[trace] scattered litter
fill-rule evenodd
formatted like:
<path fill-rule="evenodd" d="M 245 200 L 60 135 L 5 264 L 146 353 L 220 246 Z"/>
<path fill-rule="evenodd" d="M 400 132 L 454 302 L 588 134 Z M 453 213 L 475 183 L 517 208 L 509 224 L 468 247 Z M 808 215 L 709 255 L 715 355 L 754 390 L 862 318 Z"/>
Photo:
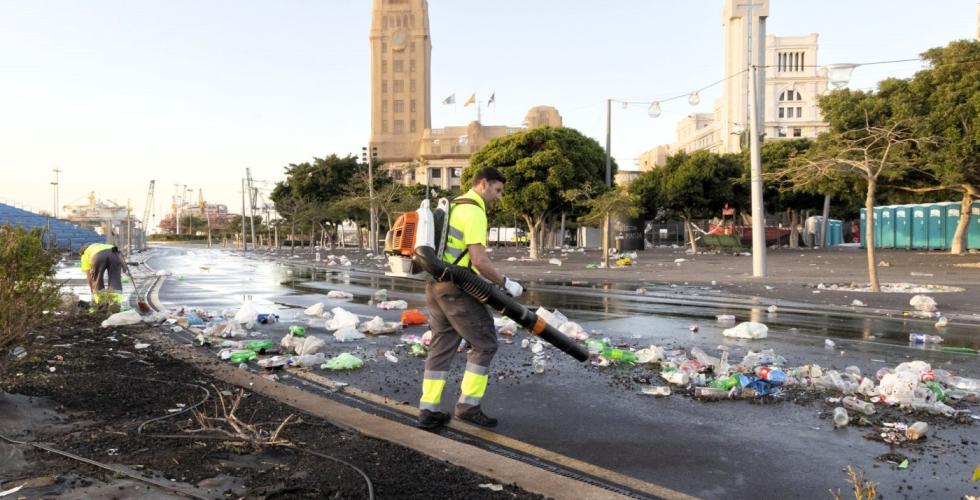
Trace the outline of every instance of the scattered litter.
<path fill-rule="evenodd" d="M 258 314 L 258 312 L 250 300 L 246 300 L 244 303 L 234 316 L 234 320 L 238 323 L 246 326 L 247 329 L 251 329 L 254 325 Z"/>
<path fill-rule="evenodd" d="M 935 324 L 935 328 L 940 329 L 946 327 L 948 324 L 948 319 L 945 317 L 940 317 Z"/>
<path fill-rule="evenodd" d="M 879 261 L 878 266 L 879 267 L 891 267 L 891 263 L 887 261 L 881 260 L 883 261 Z"/>
<path fill-rule="evenodd" d="M 910 272 L 910 276 L 917 277 L 932 277 L 935 275 L 932 273 L 917 272 L 913 271 L 914 272 Z"/>
<path fill-rule="evenodd" d="M 407 309 L 408 305 L 406 301 L 402 300 L 397 300 L 393 301 L 383 301 L 378 303 L 377 306 L 379 309 L 386 310 L 398 309 L 399 310 Z"/>
<path fill-rule="evenodd" d="M 52 374 L 53 373 L 56 371 L 56 367 L 52 366 L 50 368 L 49 366 L 49 370 Z"/>
<path fill-rule="evenodd" d="M 380 316 L 375 316 L 375 317 L 359 326 L 358 329 L 360 332 L 367 333 L 374 335 L 379 335 L 390 334 L 400 330 L 402 325 L 397 322 L 385 322 Z"/>
<path fill-rule="evenodd" d="M 530 343 L 530 348 L 531 352 L 535 354 L 539 354 L 543 351 L 544 347 L 542 343 L 540 341 L 536 340 Z"/>
<path fill-rule="evenodd" d="M 519 327 L 515 321 L 507 317 L 494 317 L 494 325 L 498 334 L 507 336 L 511 336 L 515 335 Z"/>
<path fill-rule="evenodd" d="M 305 355 L 316 354 L 326 345 L 325 341 L 315 336 L 297 337 L 291 334 L 287 334 L 280 341 L 281 352 L 286 353 L 293 353 L 299 355 Z"/>
<path fill-rule="evenodd" d="M 286 366 L 289 358 L 285 356 L 273 356 L 271 357 L 262 359 L 257 361 L 258 366 L 262 368 L 267 370 L 271 370 L 280 369 Z"/>
<path fill-rule="evenodd" d="M 354 314 L 340 307 L 336 307 L 331 310 L 333 317 L 326 322 L 326 329 L 331 330 L 337 330 L 343 328 L 356 328 L 359 323 L 359 318 Z"/>
<path fill-rule="evenodd" d="M 690 332 L 698 332 L 699 330 L 699 326 L 695 324 L 691 324 L 688 328 Z"/>
<path fill-rule="evenodd" d="M 549 311 L 543 307 L 539 307 L 535 312 L 536 315 L 554 328 L 559 328 L 568 321 L 567 317 L 556 309 L 553 311 Z"/>
<path fill-rule="evenodd" d="M 637 288 L 635 291 L 636 294 L 640 295 L 644 295 L 648 293 L 648 290 L 645 288 Z"/>
<path fill-rule="evenodd" d="M 328 360 L 328 361 L 321 366 L 321 369 L 340 370 L 351 370 L 360 368 L 363 366 L 363 362 L 360 358 L 348 353 L 342 353 L 337 356 Z"/>
<path fill-rule="evenodd" d="M 324 305 L 321 301 L 304 310 L 304 314 L 310 316 L 314 316 L 318 317 L 323 315 L 324 311 Z"/>
<path fill-rule="evenodd" d="M 835 342 L 830 339 L 825 339 L 824 346 L 825 344 L 825 348 L 830 349 L 834 349 L 836 345 Z"/>
<path fill-rule="evenodd" d="M 562 265 L 562 261 L 560 259 L 556 258 L 552 258 L 550 259 L 549 260 L 549 264 L 554 265 L 560 266 Z"/>
<path fill-rule="evenodd" d="M 857 307 L 865 307 L 866 305 L 865 303 L 860 300 L 856 299 L 854 299 L 851 304 L 852 306 Z"/>
<path fill-rule="evenodd" d="M 287 363 L 289 366 L 302 367 L 316 367 L 321 365 L 326 362 L 326 358 L 322 351 L 314 354 L 310 354 L 291 356 L 287 359 Z"/>
<path fill-rule="evenodd" d="M 389 361 L 393 363 L 397 363 L 398 359 L 394 352 L 389 350 L 384 353 L 385 358 Z"/>
<path fill-rule="evenodd" d="M 346 342 L 365 338 L 365 335 L 356 329 L 351 327 L 344 327 L 337 330 L 333 335 L 336 340 L 342 342 Z"/>
<path fill-rule="evenodd" d="M 503 486 L 501 484 L 491 483 L 486 483 L 477 485 L 481 488 L 485 488 L 495 492 L 503 490 Z"/>
<path fill-rule="evenodd" d="M 328 299 L 346 300 L 353 299 L 353 294 L 348 292 L 335 290 L 331 290 L 326 295 Z"/>
<path fill-rule="evenodd" d="M 615 262 L 616 267 L 624 267 L 631 266 L 634 262 L 634 260 L 629 257 L 620 257 L 622 258 L 618 258 Z"/>
<path fill-rule="evenodd" d="M 688 259 L 682 258 L 678 258 L 674 260 L 674 263 L 679 265 L 680 264 L 688 261 Z"/>
<path fill-rule="evenodd" d="M 933 298 L 925 295 L 916 295 L 911 298 L 909 303 L 914 309 L 918 311 L 931 313 L 937 311 L 937 303 Z"/>
<path fill-rule="evenodd" d="M 159 270 L 156 272 L 156 276 L 161 276 L 161 277 L 165 276 L 169 276 L 173 274 L 169 271 L 165 270 Z"/>
<path fill-rule="evenodd" d="M 135 349 L 139 350 L 144 349 L 150 347 L 150 344 L 146 343 L 136 343 L 134 346 Z"/>
<path fill-rule="evenodd" d="M 142 323 L 142 318 L 137 311 L 133 310 L 126 311 L 113 314 L 101 323 L 102 328 L 106 328 L 114 326 L 126 326 L 138 324 Z"/>
<path fill-rule="evenodd" d="M 734 323 L 736 319 L 734 315 L 722 314 L 721 315 L 717 315 L 716 318 L 719 323 Z"/>
<path fill-rule="evenodd" d="M 407 309 L 401 313 L 401 324 L 405 326 L 419 325 L 426 324 L 428 320 L 424 313 L 417 309 Z"/>
<path fill-rule="evenodd" d="M 778 309 L 777 305 L 773 304 L 774 305 L 770 305 L 767 309 L 768 313 L 772 314 L 777 312 L 779 310 Z"/>
<path fill-rule="evenodd" d="M 641 389 L 641 394 L 654 396 L 659 397 L 671 396 L 671 388 L 668 386 L 646 386 Z"/>
<path fill-rule="evenodd" d="M 651 345 L 650 347 L 638 350 L 636 354 L 639 363 L 647 364 L 648 363 L 656 363 L 665 359 L 664 349 L 655 345 Z"/>
<path fill-rule="evenodd" d="M 306 330 L 304 326 L 298 325 L 291 325 L 288 330 L 288 333 L 296 337 L 304 337 L 306 334 Z"/>
<path fill-rule="evenodd" d="M 19 346 L 15 348 L 10 352 L 10 355 L 17 358 L 18 359 L 23 359 L 27 354 L 26 348 Z"/>
<path fill-rule="evenodd" d="M 904 470 L 908 468 L 909 464 L 909 463 L 908 459 L 905 459 L 899 464 L 897 468 L 901 470 Z"/>
<path fill-rule="evenodd" d="M 558 330 L 569 337 L 579 341 L 584 341 L 589 339 L 589 335 L 577 322 L 567 321 L 557 328 Z"/>
<path fill-rule="evenodd" d="M 749 339 L 757 339 L 766 338 L 768 334 L 768 327 L 764 324 L 756 322 L 743 322 L 734 327 L 723 330 L 722 334 L 727 337 L 731 337 Z"/>
<path fill-rule="evenodd" d="M 928 425 L 926 422 L 918 421 L 913 424 L 907 427 L 905 431 L 906 437 L 911 441 L 915 441 L 925 437 L 928 432 Z"/>

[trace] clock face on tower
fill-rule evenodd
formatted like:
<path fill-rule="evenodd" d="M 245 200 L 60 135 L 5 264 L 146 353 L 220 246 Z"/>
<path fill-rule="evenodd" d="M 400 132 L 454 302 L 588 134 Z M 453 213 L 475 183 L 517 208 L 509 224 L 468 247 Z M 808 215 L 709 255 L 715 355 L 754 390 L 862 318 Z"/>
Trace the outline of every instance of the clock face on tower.
<path fill-rule="evenodd" d="M 393 33 L 392 39 L 393 43 L 393 48 L 396 50 L 402 50 L 406 47 L 408 38 L 406 33 L 402 30 L 398 30 Z"/>

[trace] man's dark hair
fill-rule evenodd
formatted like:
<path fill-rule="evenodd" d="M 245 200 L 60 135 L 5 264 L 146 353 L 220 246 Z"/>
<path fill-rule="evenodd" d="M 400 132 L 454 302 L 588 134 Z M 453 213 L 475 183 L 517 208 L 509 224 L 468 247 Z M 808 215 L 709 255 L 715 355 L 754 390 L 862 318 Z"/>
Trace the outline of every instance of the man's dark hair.
<path fill-rule="evenodd" d="M 479 170 L 478 170 L 473 179 L 473 185 L 478 184 L 481 180 L 486 179 L 488 182 L 493 181 L 504 183 L 506 182 L 505 178 L 499 170 L 493 167 L 485 167 Z"/>

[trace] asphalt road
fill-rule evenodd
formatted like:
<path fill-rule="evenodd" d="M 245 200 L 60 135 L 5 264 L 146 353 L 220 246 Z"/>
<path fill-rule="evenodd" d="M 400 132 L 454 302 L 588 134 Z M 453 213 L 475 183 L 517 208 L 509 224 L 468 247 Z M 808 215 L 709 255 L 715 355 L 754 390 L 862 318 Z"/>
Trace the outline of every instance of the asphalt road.
<path fill-rule="evenodd" d="M 829 489 L 849 491 L 843 469 L 850 465 L 860 467 L 886 497 L 947 498 L 980 493 L 980 483 L 969 480 L 980 459 L 980 426 L 943 422 L 931 426 L 929 438 L 920 445 L 893 450 L 881 442 L 864 439 L 872 428 L 852 426 L 834 431 L 824 402 L 755 404 L 744 401 L 705 403 L 678 394 L 657 399 L 639 394 L 640 382 L 652 377 L 654 385 L 664 385 L 657 374 L 642 368 L 598 367 L 579 363 L 553 348 L 547 348 L 548 368 L 542 375 L 531 370 L 531 351 L 519 348 L 523 335 L 502 339 L 484 406 L 487 413 L 500 418 L 498 433 L 655 484 L 704 498 L 826 498 Z M 790 367 L 811 363 L 839 369 L 854 364 L 867 374 L 917 358 L 965 376 L 980 377 L 980 357 L 914 349 L 907 344 L 910 331 L 935 332 L 931 322 L 902 319 L 779 312 L 769 315 L 762 306 L 752 309 L 727 304 L 722 292 L 708 288 L 671 289 L 671 298 L 548 283 L 531 285 L 526 303 L 557 309 L 595 335 L 641 347 L 651 344 L 688 349 L 697 346 L 716 356 L 725 345 L 734 363 L 750 349 L 771 348 L 786 358 Z M 247 295 L 263 310 L 278 311 L 284 322 L 259 329 L 270 338 L 279 338 L 290 324 L 306 324 L 309 333 L 327 338 L 326 355 L 352 352 L 366 360 L 363 370 L 328 375 L 356 387 L 414 405 L 419 396 L 422 360 L 411 356 L 395 334 L 340 344 L 321 325 L 302 314 L 303 308 L 320 301 L 330 308 L 339 306 L 367 318 L 379 315 L 387 321 L 397 321 L 401 311 L 380 311 L 368 302 L 375 289 L 386 288 L 391 299 L 405 299 L 411 307 L 424 308 L 423 283 L 369 273 L 287 266 L 226 251 L 163 246 L 148 262 L 153 268 L 172 271 L 159 296 L 166 306 L 183 305 L 211 310 L 236 309 Z M 770 326 L 768 339 L 747 341 L 723 337 L 714 315 L 732 313 L 741 321 L 754 319 Z M 980 347 L 980 337 L 975 326 L 951 324 L 943 334 L 947 345 Z M 464 361 L 456 361 L 443 401 L 448 409 L 455 400 Z M 911 465 L 904 471 L 875 458 L 893 451 L 909 456 Z M 349 302 L 326 299 L 327 290 L 346 290 L 356 295 Z M 400 361 L 391 364 L 382 353 L 393 349 Z M 413 327 L 402 332 L 422 335 L 425 327 Z M 828 338 L 837 343 L 834 349 L 824 348 Z M 688 328 L 694 323 L 701 328 L 694 334 Z"/>

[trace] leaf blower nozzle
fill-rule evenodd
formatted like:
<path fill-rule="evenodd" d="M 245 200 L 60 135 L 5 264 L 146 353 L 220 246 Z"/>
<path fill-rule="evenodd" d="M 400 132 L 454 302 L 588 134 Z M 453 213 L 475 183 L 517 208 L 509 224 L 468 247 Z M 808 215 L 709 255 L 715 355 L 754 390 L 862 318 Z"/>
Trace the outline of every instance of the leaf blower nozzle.
<path fill-rule="evenodd" d="M 579 361 L 586 361 L 589 357 L 589 353 L 583 346 L 559 331 L 495 285 L 463 267 L 446 263 L 437 257 L 435 249 L 431 246 L 417 245 L 414 250 L 414 261 L 437 281 L 450 281 L 467 294 L 513 320 L 531 332 Z"/>

